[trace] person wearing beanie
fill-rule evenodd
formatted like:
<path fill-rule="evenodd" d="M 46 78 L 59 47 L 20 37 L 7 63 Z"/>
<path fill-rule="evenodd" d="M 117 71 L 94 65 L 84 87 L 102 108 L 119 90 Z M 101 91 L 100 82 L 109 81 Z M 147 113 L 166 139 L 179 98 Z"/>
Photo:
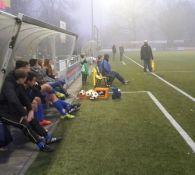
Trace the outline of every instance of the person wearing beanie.
<path fill-rule="evenodd" d="M 146 70 L 148 69 L 151 73 L 152 71 L 151 60 L 153 60 L 153 55 L 151 47 L 149 45 L 147 40 L 145 40 L 143 46 L 142 45 L 140 53 L 141 59 L 142 61 L 143 59 L 144 65 L 144 72 L 148 71 Z"/>
<path fill-rule="evenodd" d="M 103 61 L 101 63 L 101 72 L 103 76 L 109 77 L 109 82 L 111 83 L 113 82 L 115 78 L 119 80 L 122 84 L 128 84 L 128 81 L 127 81 L 117 72 L 111 70 L 111 67 L 109 63 L 109 56 L 110 55 L 106 54 L 105 53 Z"/>

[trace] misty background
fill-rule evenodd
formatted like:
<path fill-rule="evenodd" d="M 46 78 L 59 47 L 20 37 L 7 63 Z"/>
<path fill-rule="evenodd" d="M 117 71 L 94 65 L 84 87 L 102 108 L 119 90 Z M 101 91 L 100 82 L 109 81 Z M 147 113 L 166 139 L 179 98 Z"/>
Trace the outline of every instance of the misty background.
<path fill-rule="evenodd" d="M 192 0 L 122 0 L 93 0 L 94 24 L 95 25 L 102 43 L 102 47 L 109 48 L 114 43 L 119 44 L 122 42 L 150 40 L 186 40 L 190 42 L 195 40 L 195 2 Z M 12 0 L 10 8 L 4 10 L 12 14 L 23 13 L 26 15 L 57 26 L 60 26 L 60 20 L 65 21 L 67 25 L 67 29 L 78 34 L 80 38 L 78 42 L 80 46 L 92 38 L 92 0 L 16 0 Z"/>

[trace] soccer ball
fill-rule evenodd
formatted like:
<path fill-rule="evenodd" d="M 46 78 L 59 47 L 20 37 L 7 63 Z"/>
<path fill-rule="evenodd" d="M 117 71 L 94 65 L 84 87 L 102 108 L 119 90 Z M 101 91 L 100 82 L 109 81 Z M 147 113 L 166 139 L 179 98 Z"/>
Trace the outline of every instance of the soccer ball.
<path fill-rule="evenodd" d="M 88 90 L 86 93 L 87 98 L 88 97 L 92 97 L 91 96 L 94 91 L 91 89 L 92 90 Z"/>
<path fill-rule="evenodd" d="M 79 93 L 80 96 L 85 96 L 86 94 L 85 90 L 81 90 Z"/>
<path fill-rule="evenodd" d="M 90 99 L 93 100 L 97 99 L 99 95 L 96 91 L 94 91 L 91 96 Z"/>

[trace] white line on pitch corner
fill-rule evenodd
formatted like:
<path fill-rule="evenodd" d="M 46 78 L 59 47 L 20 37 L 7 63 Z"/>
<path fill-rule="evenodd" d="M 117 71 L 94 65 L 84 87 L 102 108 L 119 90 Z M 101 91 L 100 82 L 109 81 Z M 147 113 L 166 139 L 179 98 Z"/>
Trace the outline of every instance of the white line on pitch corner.
<path fill-rule="evenodd" d="M 172 84 L 161 77 L 154 73 L 151 73 L 151 74 L 168 85 L 174 89 L 188 98 L 192 101 L 195 102 L 195 98 L 190 95 L 184 91 Z M 125 55 L 126 58 L 133 62 L 140 67 L 143 68 L 143 66 L 138 63 L 129 57 L 128 57 Z"/>
<path fill-rule="evenodd" d="M 169 121 L 174 128 L 175 128 L 185 141 L 190 147 L 192 150 L 194 154 L 195 152 L 195 144 L 191 137 L 187 134 L 187 133 L 177 122 L 168 112 L 165 108 L 158 100 L 151 92 L 147 92 L 147 93 L 152 100 L 164 115 Z"/>
<path fill-rule="evenodd" d="M 149 91 L 131 91 L 129 92 L 123 91 L 120 93 L 125 94 L 129 94 L 142 93 L 147 93 Z"/>
<path fill-rule="evenodd" d="M 187 133 L 177 122 L 159 101 L 150 91 L 130 91 L 128 92 L 122 92 L 122 94 L 126 94 L 143 93 L 147 93 L 147 94 L 154 103 L 164 115 L 168 120 L 171 124 L 181 136 L 183 139 L 188 145 L 192 150 L 194 154 L 195 152 L 195 143 L 192 139 Z"/>

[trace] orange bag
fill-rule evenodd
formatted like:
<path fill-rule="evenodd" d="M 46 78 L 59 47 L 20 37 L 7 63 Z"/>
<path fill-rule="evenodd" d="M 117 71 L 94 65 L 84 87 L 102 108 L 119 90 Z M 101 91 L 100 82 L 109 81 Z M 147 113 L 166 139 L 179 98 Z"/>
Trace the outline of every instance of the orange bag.
<path fill-rule="evenodd" d="M 102 99 L 108 99 L 109 97 L 109 88 L 97 88 L 93 89 L 99 94 L 99 97 L 97 98 Z"/>

